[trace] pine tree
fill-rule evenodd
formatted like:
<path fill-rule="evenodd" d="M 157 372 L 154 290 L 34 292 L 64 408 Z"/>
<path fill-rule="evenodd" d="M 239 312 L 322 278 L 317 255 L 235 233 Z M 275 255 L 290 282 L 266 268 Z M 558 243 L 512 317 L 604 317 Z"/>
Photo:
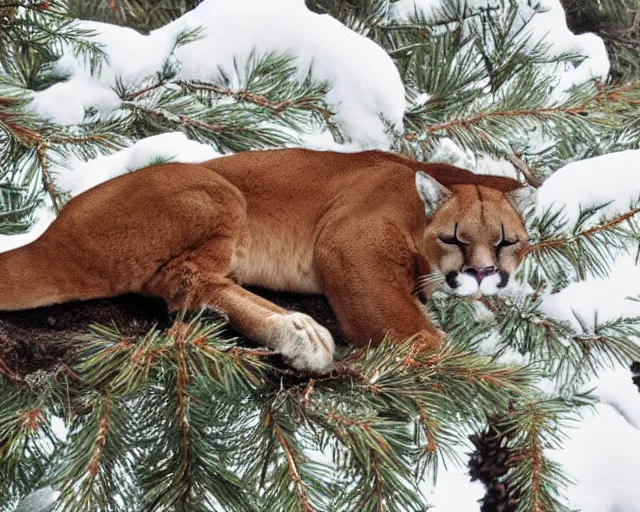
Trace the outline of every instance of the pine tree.
<path fill-rule="evenodd" d="M 268 350 L 251 348 L 240 339 L 226 339 L 223 322 L 210 312 L 177 316 L 169 328 L 155 327 L 142 336 L 98 325 L 75 340 L 71 362 L 29 374 L 0 360 L 0 500 L 8 511 L 28 492 L 49 485 L 60 491 L 55 510 L 405 510 L 425 510 L 426 503 L 417 486 L 422 479 L 435 477 L 441 461 L 456 462 L 456 448 L 470 433 L 484 430 L 488 417 L 505 438 L 511 455 L 506 478 L 518 491 L 520 511 L 568 510 L 562 494 L 568 478 L 545 455 L 545 449 L 562 444 L 562 427 L 594 399 L 580 393 L 581 385 L 605 366 L 640 360 L 640 317 L 598 322 L 588 335 L 544 315 L 540 308 L 542 289 L 560 289 L 588 275 L 607 275 L 607 257 L 638 243 L 638 203 L 623 215 L 601 219 L 601 205 L 584 211 L 576 226 L 567 226 L 557 211 L 525 218 L 533 241 L 522 275 L 534 291 L 516 297 L 459 298 L 436 292 L 430 305 L 433 319 L 449 334 L 446 346 L 436 354 L 421 353 L 409 340 L 367 351 L 346 350 L 333 371 L 323 376 L 300 375 L 282 366 Z M 48 174 L 49 162 L 72 152 L 86 159 L 150 135 L 179 129 L 223 152 L 282 146 L 313 126 L 327 127 L 338 141 L 341 135 L 324 98 L 329 84 L 297 80 L 295 62 L 286 56 L 254 54 L 248 61 L 243 83 L 234 84 L 223 74 L 206 83 L 180 81 L 169 58 L 162 72 L 133 87 L 122 85 L 117 92 L 123 102 L 123 116 L 107 122 L 89 112 L 85 124 L 64 128 L 38 118 L 28 110 L 31 93 L 64 78 L 51 74 L 51 64 L 69 44 L 95 69 L 101 65 L 101 52 L 70 21 L 72 16 L 105 19 L 149 31 L 198 2 L 164 1 L 152 9 L 149 2 L 113 1 L 96 4 L 0 0 L 0 122 L 0 233 L 13 233 L 29 227 L 36 205 L 44 198 L 56 210 L 65 202 Z M 558 100 L 545 66 L 564 63 L 573 56 L 549 57 L 544 44 L 528 45 L 516 2 L 501 9 L 469 9 L 464 2 L 450 1 L 434 19 L 416 15 L 400 23 L 390 15 L 393 2 L 382 0 L 347 1 L 309 0 L 309 7 L 329 14 L 380 44 L 395 61 L 405 84 L 408 102 L 403 133 L 392 133 L 396 150 L 422 160 L 433 160 L 444 138 L 461 148 L 511 162 L 529 185 L 535 187 L 566 162 L 639 145 L 640 137 L 637 114 L 640 86 L 631 80 L 587 83 Z M 501 351 L 514 351 L 531 363 L 525 367 L 506 365 L 476 352 L 477 346 L 493 335 Z M 532 383 L 540 377 L 555 377 L 559 385 L 555 394 L 542 394 Z M 63 441 L 50 429 L 53 416 L 63 419 L 70 432 Z M 530 142 L 532 135 L 558 143 L 541 153 Z M 199 33 L 184 32 L 174 46 L 189 44 Z"/>

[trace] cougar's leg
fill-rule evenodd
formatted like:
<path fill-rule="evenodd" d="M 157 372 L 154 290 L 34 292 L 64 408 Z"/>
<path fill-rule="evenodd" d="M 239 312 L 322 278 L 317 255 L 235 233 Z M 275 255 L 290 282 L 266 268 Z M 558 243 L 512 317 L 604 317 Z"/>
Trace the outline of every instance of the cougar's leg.
<path fill-rule="evenodd" d="M 426 315 L 423 307 L 412 293 L 415 284 L 412 274 L 412 259 L 408 251 L 394 250 L 403 247 L 402 240 L 395 240 L 395 233 L 375 232 L 367 234 L 337 231 L 320 239 L 315 256 L 316 269 L 324 293 L 327 297 L 347 338 L 354 344 L 365 346 L 369 344 L 376 345 L 386 336 L 393 340 L 401 341 L 413 337 L 426 349 L 437 350 L 441 346 L 442 336 Z"/>
<path fill-rule="evenodd" d="M 145 287 L 145 292 L 165 299 L 172 310 L 200 308 L 204 306 L 225 314 L 233 327 L 248 337 L 285 356 L 294 368 L 312 371 L 322 371 L 328 368 L 333 360 L 334 344 L 330 333 L 310 317 L 301 313 L 288 311 L 246 290 L 228 277 L 235 240 L 230 238 L 217 238 L 167 263 Z"/>

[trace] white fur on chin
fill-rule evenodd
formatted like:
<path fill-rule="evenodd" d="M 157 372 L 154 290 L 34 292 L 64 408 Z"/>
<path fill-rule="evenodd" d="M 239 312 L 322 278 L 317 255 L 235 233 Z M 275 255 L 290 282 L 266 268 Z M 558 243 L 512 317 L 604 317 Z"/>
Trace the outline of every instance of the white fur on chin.
<path fill-rule="evenodd" d="M 497 285 L 501 282 L 501 278 L 500 274 L 494 274 L 484 278 L 481 282 L 479 289 L 483 295 L 492 295 L 498 293 L 500 290 Z"/>
<path fill-rule="evenodd" d="M 469 275 L 462 273 L 458 273 L 457 279 L 459 286 L 453 290 L 454 293 L 461 296 L 466 296 L 475 295 L 479 289 L 477 280 L 473 277 Z"/>

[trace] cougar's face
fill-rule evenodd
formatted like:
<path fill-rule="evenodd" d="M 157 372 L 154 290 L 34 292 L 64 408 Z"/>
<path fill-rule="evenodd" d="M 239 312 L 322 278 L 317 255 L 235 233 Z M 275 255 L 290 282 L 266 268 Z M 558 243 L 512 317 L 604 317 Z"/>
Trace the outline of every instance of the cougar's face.
<path fill-rule="evenodd" d="M 433 212 L 424 236 L 425 252 L 432 271 L 439 273 L 450 290 L 459 295 L 492 294 L 506 287 L 523 259 L 528 241 L 521 217 L 506 194 L 491 188 L 472 185 L 454 186 Z"/>

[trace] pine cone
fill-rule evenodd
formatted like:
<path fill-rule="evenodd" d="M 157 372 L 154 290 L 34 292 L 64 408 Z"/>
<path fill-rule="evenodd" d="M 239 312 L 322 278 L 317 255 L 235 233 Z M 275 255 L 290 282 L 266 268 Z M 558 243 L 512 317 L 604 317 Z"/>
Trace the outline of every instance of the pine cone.
<path fill-rule="evenodd" d="M 636 361 L 631 364 L 632 380 L 634 384 L 638 387 L 639 393 L 640 391 L 640 362 Z"/>
<path fill-rule="evenodd" d="M 508 437 L 498 431 L 491 420 L 486 431 L 469 437 L 476 448 L 469 461 L 469 467 L 472 481 L 479 480 L 484 484 L 487 490 L 482 500 L 481 512 L 516 512 L 517 497 L 516 492 L 510 488 L 509 483 L 505 479 L 509 466 L 510 451 L 508 447 Z"/>

